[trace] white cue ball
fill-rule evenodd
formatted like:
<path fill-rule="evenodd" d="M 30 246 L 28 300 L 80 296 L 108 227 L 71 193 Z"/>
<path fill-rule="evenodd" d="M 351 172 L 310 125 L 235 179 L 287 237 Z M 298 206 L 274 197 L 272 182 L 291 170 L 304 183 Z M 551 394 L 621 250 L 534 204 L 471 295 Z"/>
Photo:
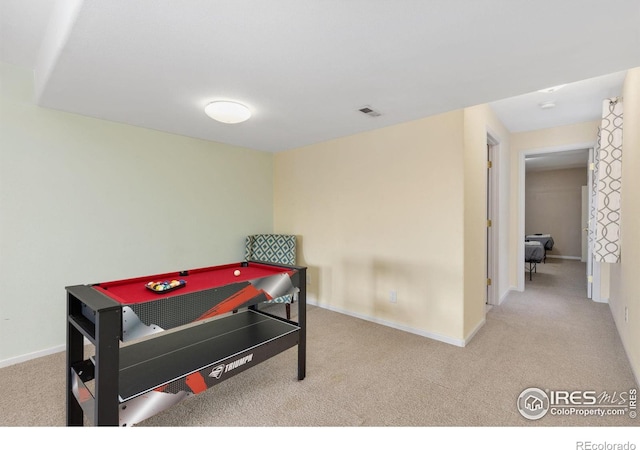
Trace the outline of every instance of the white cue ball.
<path fill-rule="evenodd" d="M 234 273 L 235 276 L 239 276 L 241 272 L 239 271 L 241 270 L 235 270 Z"/>

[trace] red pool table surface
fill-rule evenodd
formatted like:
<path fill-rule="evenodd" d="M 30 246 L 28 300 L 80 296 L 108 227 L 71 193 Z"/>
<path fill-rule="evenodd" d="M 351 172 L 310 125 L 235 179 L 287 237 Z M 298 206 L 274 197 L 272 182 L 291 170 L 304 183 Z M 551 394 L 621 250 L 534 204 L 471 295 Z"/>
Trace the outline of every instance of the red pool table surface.
<path fill-rule="evenodd" d="M 293 270 L 287 268 L 254 262 L 250 262 L 244 267 L 242 262 L 224 265 L 193 269 L 179 272 L 172 272 L 94 284 L 93 288 L 101 292 L 121 304 L 133 304 L 154 301 L 176 295 L 182 295 L 232 284 L 285 273 L 292 274 Z M 185 286 L 164 292 L 156 292 L 146 287 L 147 283 L 152 282 L 172 281 L 173 280 L 186 280 Z M 234 270 L 240 270 L 240 275 L 234 276 Z"/>

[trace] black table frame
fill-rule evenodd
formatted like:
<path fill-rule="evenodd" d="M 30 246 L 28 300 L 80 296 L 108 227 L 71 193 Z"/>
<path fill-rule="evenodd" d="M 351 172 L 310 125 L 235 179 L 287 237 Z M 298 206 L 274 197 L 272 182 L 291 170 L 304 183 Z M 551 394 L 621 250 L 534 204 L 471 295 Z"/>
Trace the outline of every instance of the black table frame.
<path fill-rule="evenodd" d="M 242 306 L 240 311 L 195 323 L 181 329 L 158 333 L 127 345 L 122 345 L 123 326 L 122 305 L 89 285 L 67 286 L 67 356 L 66 361 L 67 383 L 66 389 L 67 426 L 83 426 L 85 414 L 92 425 L 124 426 L 132 425 L 173 405 L 183 398 L 174 397 L 168 406 L 155 406 L 152 413 L 145 412 L 146 416 L 134 416 L 134 422 L 129 422 L 131 415 L 126 412 L 127 407 L 154 395 L 159 385 L 183 387 L 188 376 L 195 376 L 202 380 L 202 389 L 207 389 L 294 346 L 298 346 L 298 381 L 306 377 L 306 267 L 258 262 L 296 270 L 291 279 L 297 291 L 298 318 L 295 322 L 259 310 L 257 306 L 265 300 L 259 297 Z M 85 338 L 94 346 L 95 354 L 89 358 L 85 357 Z M 93 381 L 93 388 L 88 387 L 88 381 Z"/>

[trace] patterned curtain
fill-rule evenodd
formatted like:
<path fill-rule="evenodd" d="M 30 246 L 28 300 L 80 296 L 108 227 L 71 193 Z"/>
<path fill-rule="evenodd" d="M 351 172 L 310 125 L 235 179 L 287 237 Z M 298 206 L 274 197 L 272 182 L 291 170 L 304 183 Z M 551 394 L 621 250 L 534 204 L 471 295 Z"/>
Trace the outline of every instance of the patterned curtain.
<path fill-rule="evenodd" d="M 594 167 L 592 191 L 595 195 L 594 204 L 596 208 L 595 215 L 595 227 L 594 260 L 599 262 L 616 263 L 620 261 L 620 248 L 619 244 L 620 230 L 620 204 L 621 182 L 622 144 L 623 108 L 622 100 L 618 98 L 612 98 L 603 100 L 603 115 L 601 125 L 598 134 L 598 143 L 594 151 Z"/>
<path fill-rule="evenodd" d="M 598 126 L 597 140 L 595 148 L 593 150 L 593 157 L 591 169 L 590 192 L 591 195 L 589 207 L 589 214 L 588 241 L 590 246 L 591 252 L 594 252 L 596 243 L 597 236 L 596 232 L 597 224 L 598 174 L 599 162 L 599 152 L 601 136 L 601 130 Z"/>

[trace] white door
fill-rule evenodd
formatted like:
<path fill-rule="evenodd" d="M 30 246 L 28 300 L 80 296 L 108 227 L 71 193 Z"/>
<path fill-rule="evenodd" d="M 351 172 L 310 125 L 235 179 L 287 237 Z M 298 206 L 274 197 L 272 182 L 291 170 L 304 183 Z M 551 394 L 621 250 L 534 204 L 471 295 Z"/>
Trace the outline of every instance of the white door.
<path fill-rule="evenodd" d="M 486 234 L 486 277 L 487 281 L 486 300 L 485 304 L 492 305 L 493 303 L 493 286 L 492 282 L 493 274 L 493 256 L 492 204 L 493 199 L 492 192 L 492 163 L 491 146 L 488 142 L 487 147 L 487 184 L 486 203 L 487 207 L 486 214 L 487 221 Z"/>
<path fill-rule="evenodd" d="M 581 223 L 582 227 L 582 232 L 581 236 L 582 242 L 581 262 L 586 262 L 587 292 L 587 298 L 592 298 L 592 293 L 591 291 L 592 287 L 591 277 L 592 277 L 590 260 L 591 261 L 589 249 L 589 219 L 590 209 L 589 194 L 590 186 L 582 186 L 582 219 Z"/>
<path fill-rule="evenodd" d="M 588 173 L 588 180 L 586 200 L 586 227 L 582 227 L 587 229 L 583 236 L 586 235 L 587 242 L 586 249 L 586 256 L 587 298 L 592 299 L 593 297 L 593 246 L 592 239 L 588 238 L 593 235 L 592 228 L 595 224 L 591 223 L 593 218 L 591 217 L 593 209 L 595 205 L 593 204 L 595 200 L 592 195 L 594 187 L 593 184 L 593 176 L 594 150 L 589 148 L 589 155 L 587 171 Z M 584 205 L 585 199 L 583 187 L 583 221 L 585 216 Z"/>
<path fill-rule="evenodd" d="M 581 262 L 587 262 L 588 246 L 588 214 L 589 216 L 588 186 L 582 186 L 582 193 L 581 226 Z"/>

